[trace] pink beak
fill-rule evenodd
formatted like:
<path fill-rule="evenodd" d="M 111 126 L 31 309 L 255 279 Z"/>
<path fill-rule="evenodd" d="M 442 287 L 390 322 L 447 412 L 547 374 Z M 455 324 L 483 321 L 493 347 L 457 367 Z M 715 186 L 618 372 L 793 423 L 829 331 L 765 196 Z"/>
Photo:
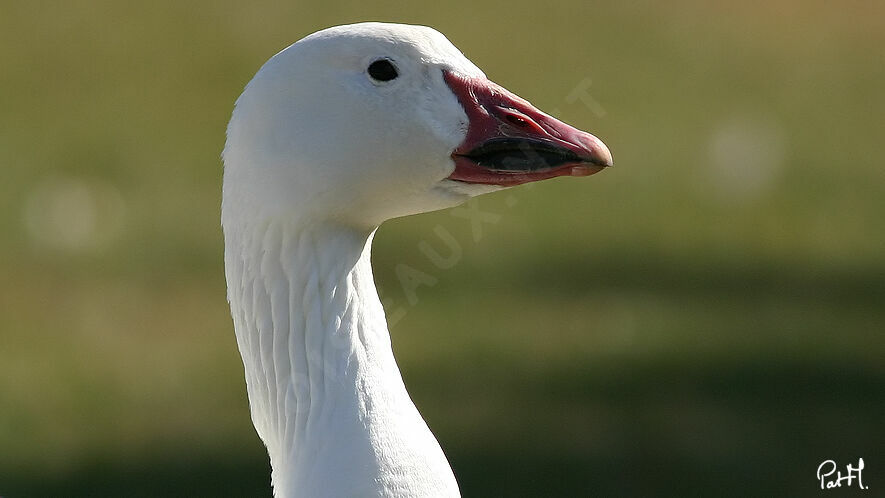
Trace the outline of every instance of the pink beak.
<path fill-rule="evenodd" d="M 469 119 L 468 131 L 464 140 L 452 155 L 456 167 L 449 179 L 465 182 L 509 186 L 561 176 L 589 176 L 613 164 L 610 151 L 601 140 L 540 111 L 523 99 L 487 79 L 466 77 L 446 71 L 444 77 L 448 85 L 458 98 Z"/>

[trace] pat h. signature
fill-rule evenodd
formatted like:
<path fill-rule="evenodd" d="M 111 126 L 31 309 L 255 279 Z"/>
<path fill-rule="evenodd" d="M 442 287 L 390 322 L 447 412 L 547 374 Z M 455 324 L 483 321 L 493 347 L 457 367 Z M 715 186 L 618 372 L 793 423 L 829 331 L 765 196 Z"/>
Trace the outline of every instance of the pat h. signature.
<path fill-rule="evenodd" d="M 846 465 L 844 475 L 833 460 L 827 460 L 821 463 L 817 470 L 817 476 L 822 490 L 843 487 L 852 487 L 856 480 L 858 488 L 863 490 L 870 489 L 863 484 L 862 476 L 862 472 L 865 466 L 863 458 L 859 458 L 857 466 L 853 466 L 850 463 Z"/>

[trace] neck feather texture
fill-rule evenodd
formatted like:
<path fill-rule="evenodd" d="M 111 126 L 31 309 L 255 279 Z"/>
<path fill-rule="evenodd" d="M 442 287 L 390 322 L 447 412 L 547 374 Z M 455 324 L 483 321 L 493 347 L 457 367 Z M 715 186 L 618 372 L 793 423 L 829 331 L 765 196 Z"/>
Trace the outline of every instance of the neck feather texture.
<path fill-rule="evenodd" d="M 375 289 L 369 258 L 374 232 L 329 225 L 307 226 L 294 222 L 276 221 L 225 226 L 225 261 L 229 300 L 245 372 L 253 422 L 270 455 L 275 497 L 314 497 L 381 496 L 438 497 L 459 496 L 456 482 L 442 451 L 407 394 L 393 356 L 384 313 Z"/>

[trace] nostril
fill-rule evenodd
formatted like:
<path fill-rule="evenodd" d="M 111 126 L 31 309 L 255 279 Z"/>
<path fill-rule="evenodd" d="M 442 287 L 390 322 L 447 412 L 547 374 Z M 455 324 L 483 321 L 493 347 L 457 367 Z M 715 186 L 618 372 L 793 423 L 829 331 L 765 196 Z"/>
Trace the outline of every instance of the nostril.
<path fill-rule="evenodd" d="M 530 121 L 526 118 L 518 114 L 511 112 L 505 112 L 505 119 L 511 124 L 520 128 L 530 128 L 531 126 Z"/>
<path fill-rule="evenodd" d="M 519 116 L 511 114 L 507 114 L 506 118 L 508 122 L 516 126 L 523 128 L 529 127 L 527 120 Z"/>
<path fill-rule="evenodd" d="M 511 107 L 499 106 L 494 109 L 493 114 L 501 123 L 506 123 L 515 128 L 521 130 L 520 133 L 533 133 L 548 134 L 543 125 L 536 121 L 530 116 L 523 113 L 518 110 Z"/>

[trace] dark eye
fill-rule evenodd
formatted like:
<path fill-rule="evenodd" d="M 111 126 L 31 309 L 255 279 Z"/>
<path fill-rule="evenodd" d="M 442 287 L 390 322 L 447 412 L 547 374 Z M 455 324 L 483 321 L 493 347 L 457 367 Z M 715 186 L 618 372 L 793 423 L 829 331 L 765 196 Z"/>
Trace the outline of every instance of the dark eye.
<path fill-rule="evenodd" d="M 367 71 L 370 77 L 378 81 L 389 81 L 395 79 L 398 75 L 398 71 L 392 62 L 387 59 L 379 59 L 370 64 Z"/>

